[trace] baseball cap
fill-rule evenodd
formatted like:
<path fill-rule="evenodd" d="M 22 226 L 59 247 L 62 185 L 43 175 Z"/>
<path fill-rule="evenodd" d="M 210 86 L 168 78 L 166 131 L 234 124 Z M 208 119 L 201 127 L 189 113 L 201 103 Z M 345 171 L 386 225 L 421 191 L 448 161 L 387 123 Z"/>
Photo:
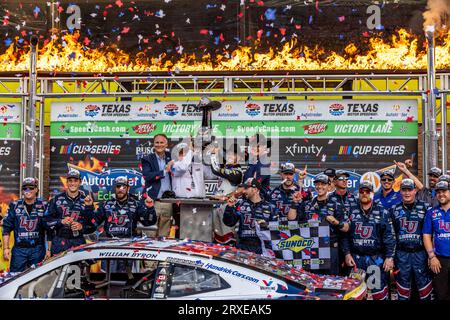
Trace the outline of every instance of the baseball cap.
<path fill-rule="evenodd" d="M 22 183 L 22 187 L 27 186 L 32 186 L 36 187 L 38 186 L 38 182 L 36 178 L 31 177 L 27 177 L 23 179 Z"/>
<path fill-rule="evenodd" d="M 413 180 L 408 178 L 407 179 L 403 179 L 400 186 L 401 189 L 415 189 L 415 184 Z"/>
<path fill-rule="evenodd" d="M 286 164 L 282 164 L 281 169 L 281 173 L 290 173 L 294 174 L 295 172 L 295 167 L 293 163 L 284 163 Z"/>
<path fill-rule="evenodd" d="M 381 178 L 384 176 L 388 176 L 392 178 L 393 179 L 395 178 L 394 175 L 393 171 L 389 170 L 387 170 L 383 171 L 380 175 L 380 179 Z"/>
<path fill-rule="evenodd" d="M 335 177 L 336 175 L 336 170 L 333 168 L 328 168 L 322 173 L 328 176 L 329 177 Z"/>
<path fill-rule="evenodd" d="M 321 182 L 327 184 L 329 183 L 329 176 L 328 176 L 325 174 L 318 174 L 314 179 L 314 183 L 319 182 Z"/>
<path fill-rule="evenodd" d="M 127 185 L 129 185 L 128 178 L 125 176 L 120 176 L 115 179 L 115 184 L 116 186 L 121 185 L 129 186 Z"/>
<path fill-rule="evenodd" d="M 435 167 L 431 168 L 428 172 L 428 175 L 432 175 L 438 177 L 440 177 L 442 175 L 442 171 L 441 169 L 437 167 Z"/>
<path fill-rule="evenodd" d="M 359 188 L 360 189 L 368 189 L 372 192 L 374 191 L 373 184 L 371 182 L 367 181 L 364 181 L 360 183 Z"/>
<path fill-rule="evenodd" d="M 450 175 L 444 174 L 440 176 L 438 181 L 446 181 L 450 183 Z"/>
<path fill-rule="evenodd" d="M 80 179 L 81 176 L 80 171 L 79 171 L 75 169 L 70 169 L 66 175 L 66 177 L 67 179 L 72 178 Z"/>
<path fill-rule="evenodd" d="M 337 170 L 335 174 L 336 177 L 342 176 L 346 176 L 348 179 L 350 176 L 351 175 L 347 172 L 343 170 Z"/>
<path fill-rule="evenodd" d="M 449 182 L 445 181 L 439 181 L 435 186 L 435 190 L 449 190 Z"/>
<path fill-rule="evenodd" d="M 245 181 L 244 186 L 244 187 L 248 188 L 249 187 L 254 187 L 258 189 L 261 189 L 261 183 L 255 178 L 249 178 Z"/>

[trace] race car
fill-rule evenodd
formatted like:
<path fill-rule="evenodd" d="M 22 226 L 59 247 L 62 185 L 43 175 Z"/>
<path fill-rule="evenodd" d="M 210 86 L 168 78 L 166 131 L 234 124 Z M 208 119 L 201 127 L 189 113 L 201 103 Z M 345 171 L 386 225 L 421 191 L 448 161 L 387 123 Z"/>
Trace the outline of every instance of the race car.
<path fill-rule="evenodd" d="M 84 245 L 60 254 L 21 273 L 15 274 L 4 272 L 0 275 L 0 299 L 198 299 L 212 300 L 217 299 L 302 299 L 306 300 L 333 299 L 343 300 L 354 299 L 364 299 L 366 295 L 366 284 L 361 277 L 357 278 L 319 275 L 294 268 L 284 262 L 266 258 L 260 255 L 237 249 L 230 246 L 187 240 L 169 240 L 158 238 L 139 238 L 110 240 Z"/>

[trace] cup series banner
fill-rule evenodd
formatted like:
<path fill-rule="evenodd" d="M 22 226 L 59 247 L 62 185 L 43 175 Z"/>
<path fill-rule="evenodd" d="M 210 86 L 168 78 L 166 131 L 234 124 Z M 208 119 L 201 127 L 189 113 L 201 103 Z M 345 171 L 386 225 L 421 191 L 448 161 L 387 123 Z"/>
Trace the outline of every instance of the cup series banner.
<path fill-rule="evenodd" d="M 21 103 L 0 102 L 0 182 L 0 215 L 5 218 L 8 208 L 10 202 L 18 199 L 20 192 L 20 161 L 21 139 Z M 0 270 L 4 270 L 10 266 L 8 262 L 3 260 L 3 250 L 0 251 Z M 0 232 L 3 230 L 0 226 Z M 3 248 L 3 240 L 2 242 L 2 250 Z M 11 237 L 11 242 L 14 240 Z"/>
<path fill-rule="evenodd" d="M 414 159 L 413 173 L 417 173 L 418 129 L 418 100 L 323 100 L 317 101 L 299 100 L 222 100 L 222 108 L 212 113 L 213 133 L 216 137 L 234 137 L 238 142 L 259 132 L 272 139 L 272 145 L 278 144 L 278 162 L 291 162 L 302 170 L 306 165 L 309 174 L 305 184 L 310 186 L 312 177 L 328 167 L 347 170 L 351 175 L 348 187 L 355 190 L 361 180 L 371 180 L 379 187 L 378 172 L 387 168 L 394 168 L 393 160 L 402 161 Z M 151 150 L 154 134 L 165 133 L 174 145 L 184 137 L 196 135 L 201 123 L 202 111 L 197 108 L 197 101 L 175 101 L 155 99 L 151 101 L 121 102 L 65 102 L 53 103 L 51 107 L 51 151 L 50 190 L 57 193 L 65 184 L 64 175 L 70 166 L 79 169 L 82 173 L 84 189 L 98 194 L 98 200 L 105 200 L 110 194 L 110 189 L 116 176 L 126 174 L 133 182 L 132 192 L 138 193 L 143 184 L 139 158 Z M 214 192 L 214 183 L 207 184 L 208 193 Z M 280 183 L 276 174 L 271 181 L 275 185 Z"/>

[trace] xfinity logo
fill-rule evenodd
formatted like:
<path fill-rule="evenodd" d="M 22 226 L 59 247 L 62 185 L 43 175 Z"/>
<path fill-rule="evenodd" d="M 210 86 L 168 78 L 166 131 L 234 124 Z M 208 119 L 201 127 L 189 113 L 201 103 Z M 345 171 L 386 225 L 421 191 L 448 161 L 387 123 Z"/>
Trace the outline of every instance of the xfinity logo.
<path fill-rule="evenodd" d="M 318 157 L 323 149 L 323 146 L 316 146 L 313 142 L 311 145 L 303 146 L 299 145 L 296 143 L 290 146 L 286 146 L 285 154 L 289 154 L 292 156 L 304 154 L 312 154 Z"/>

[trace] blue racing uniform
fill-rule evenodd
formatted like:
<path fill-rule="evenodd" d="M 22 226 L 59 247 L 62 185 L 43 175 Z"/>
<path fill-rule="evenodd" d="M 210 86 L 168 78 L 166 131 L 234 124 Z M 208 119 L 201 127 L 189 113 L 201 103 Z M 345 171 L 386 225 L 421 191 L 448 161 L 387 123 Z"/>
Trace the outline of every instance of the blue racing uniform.
<path fill-rule="evenodd" d="M 279 220 L 286 220 L 293 201 L 293 194 L 299 191 L 303 192 L 302 193 L 302 199 L 299 203 L 311 200 L 312 196 L 310 191 L 304 188 L 300 188 L 298 185 L 293 185 L 291 189 L 284 189 L 282 184 L 272 190 L 269 194 L 269 202 L 274 205 L 277 209 L 279 213 Z"/>
<path fill-rule="evenodd" d="M 261 171 L 269 171 L 270 169 L 270 162 L 268 163 L 263 164 L 259 159 L 256 164 L 249 164 L 244 174 L 243 180 L 244 182 L 249 178 L 256 178 L 261 185 L 261 194 L 263 194 L 265 199 L 268 200 L 268 198 L 270 190 L 270 178 L 271 178 L 270 174 L 262 174 Z M 263 159 L 267 159 L 266 157 Z"/>
<path fill-rule="evenodd" d="M 254 203 L 247 199 L 239 199 L 235 205 L 236 206 L 231 207 L 227 205 L 224 212 L 223 219 L 224 224 L 230 227 L 235 226 L 239 221 L 238 238 L 237 248 L 257 253 L 262 254 L 261 242 L 256 232 L 255 225 L 255 220 L 264 220 L 267 222 L 273 220 L 277 220 L 278 211 L 274 205 L 264 200 L 257 203 Z"/>
<path fill-rule="evenodd" d="M 10 272 L 20 272 L 31 266 L 40 262 L 45 258 L 45 240 L 46 228 L 43 219 L 46 211 L 47 203 L 38 198 L 31 207 L 31 212 L 27 212 L 25 201 L 21 199 L 10 203 L 7 215 L 3 222 L 3 235 L 9 235 L 11 231 L 14 231 L 14 245 L 11 253 Z"/>
<path fill-rule="evenodd" d="M 137 235 L 137 223 L 138 221 L 145 226 L 149 226 L 155 224 L 157 219 L 154 207 L 146 207 L 142 200 L 138 200 L 130 196 L 123 202 L 117 201 L 114 196 L 110 200 L 100 203 L 99 207 L 94 214 L 93 223 L 95 228 L 104 222 L 104 229 L 107 237 L 114 238 L 131 238 Z"/>
<path fill-rule="evenodd" d="M 399 204 L 402 202 L 402 197 L 399 191 L 395 192 L 392 188 L 391 190 L 385 197 L 382 192 L 382 188 L 377 192 L 375 193 L 373 201 L 376 202 L 380 202 L 381 205 L 386 209 L 390 209 Z"/>
<path fill-rule="evenodd" d="M 76 198 L 72 198 L 68 196 L 67 191 L 56 195 L 49 203 L 46 216 L 44 220 L 48 228 L 53 231 L 51 251 L 52 255 L 54 255 L 69 249 L 86 243 L 85 239 L 83 235 L 96 231 L 91 222 L 93 216 L 94 206 L 84 206 L 85 195 L 81 190 Z M 82 224 L 83 228 L 79 231 L 72 231 L 70 226 L 64 225 L 60 221 L 67 217 L 71 217 L 74 221 Z"/>
<path fill-rule="evenodd" d="M 371 288 L 372 294 L 374 300 L 384 300 L 388 298 L 388 273 L 384 271 L 383 266 L 385 258 L 393 258 L 395 254 L 396 242 L 391 220 L 389 216 L 389 212 L 378 203 L 373 203 L 371 208 L 366 212 L 362 208 L 360 204 L 357 209 L 353 209 L 349 217 L 350 229 L 345 235 L 342 242 L 342 248 L 345 255 L 351 254 L 355 262 L 357 267 L 366 271 L 368 276 L 375 269 L 379 268 L 380 280 L 375 287 Z"/>
<path fill-rule="evenodd" d="M 428 256 L 423 244 L 422 230 L 426 212 L 429 207 L 425 202 L 417 200 L 411 204 L 405 204 L 401 203 L 393 208 L 391 216 L 397 240 L 397 250 L 395 258 L 395 265 L 398 271 L 395 277 L 396 281 L 397 291 L 399 300 L 409 300 L 411 292 L 411 282 L 413 275 L 419 292 L 420 299 L 425 300 L 431 300 L 433 288 L 431 276 L 428 269 Z"/>

